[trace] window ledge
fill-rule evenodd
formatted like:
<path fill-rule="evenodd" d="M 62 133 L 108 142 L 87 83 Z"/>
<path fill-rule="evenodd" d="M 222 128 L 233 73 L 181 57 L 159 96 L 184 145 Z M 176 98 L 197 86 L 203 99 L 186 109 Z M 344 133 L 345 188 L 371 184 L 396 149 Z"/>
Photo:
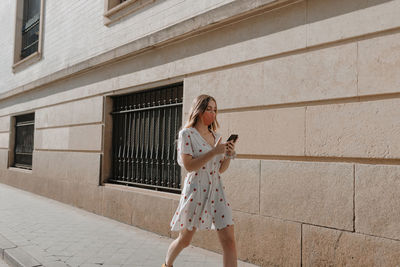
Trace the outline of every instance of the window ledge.
<path fill-rule="evenodd" d="M 32 170 L 23 168 L 13 167 L 9 166 L 11 167 L 8 167 L 8 170 L 12 171 L 16 171 L 20 172 L 27 173 L 31 174 L 32 172 Z"/>
<path fill-rule="evenodd" d="M 146 6 L 156 1 L 154 0 L 128 0 L 104 12 L 104 24 L 107 26 L 113 23 L 134 12 L 145 7 Z"/>
<path fill-rule="evenodd" d="M 41 59 L 41 53 L 40 53 L 37 51 L 22 60 L 21 60 L 17 62 L 12 66 L 13 70 L 14 73 L 19 71 L 35 63 Z"/>

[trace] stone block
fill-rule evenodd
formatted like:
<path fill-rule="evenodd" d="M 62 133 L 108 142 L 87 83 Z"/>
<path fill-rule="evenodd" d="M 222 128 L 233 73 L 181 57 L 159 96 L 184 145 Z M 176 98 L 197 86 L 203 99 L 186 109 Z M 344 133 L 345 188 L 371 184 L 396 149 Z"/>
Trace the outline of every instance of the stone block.
<path fill-rule="evenodd" d="M 56 127 L 61 126 L 102 122 L 103 100 L 102 96 L 93 97 L 84 99 L 65 103 L 40 109 L 35 112 L 35 127 L 38 128 Z"/>
<path fill-rule="evenodd" d="M 4 116 L 0 118 L 0 131 L 10 131 L 10 118 L 11 120 L 10 116 Z"/>
<path fill-rule="evenodd" d="M 398 16 L 400 12 L 400 1 L 379 0 L 373 1 L 355 0 L 351 1 L 341 0 L 334 1 L 324 0 L 309 0 L 307 3 L 307 45 L 310 46 L 321 44 L 373 33 L 387 30 L 399 27 L 400 23 Z"/>
<path fill-rule="evenodd" d="M 399 99 L 382 100 L 362 102 L 311 106 L 306 109 L 306 156 L 332 157 L 346 157 L 379 158 L 392 159 L 400 157 L 400 123 L 398 118 L 400 118 Z"/>
<path fill-rule="evenodd" d="M 34 168 L 35 175 L 52 179 L 63 180 L 69 181 L 75 183 L 81 183 L 95 185 L 99 185 L 100 173 L 100 154 L 98 153 L 77 152 L 65 151 L 36 151 L 35 166 L 35 170 Z"/>
<path fill-rule="evenodd" d="M 56 128 L 42 129 L 36 130 L 34 137 L 35 139 L 34 141 L 35 149 L 72 150 L 84 150 L 101 151 L 102 127 L 101 123 L 96 125 L 89 125 L 69 127 Z"/>
<path fill-rule="evenodd" d="M 259 193 L 260 183 L 260 171 L 261 169 L 259 160 L 249 159 L 240 159 L 238 158 L 234 160 L 230 160 L 229 168 L 223 173 L 221 175 L 222 181 L 226 195 L 232 209 L 253 214 L 259 213 L 260 199 Z"/>
<path fill-rule="evenodd" d="M 247 260 L 255 264 L 262 266 L 300 266 L 301 262 L 301 224 L 257 215 L 234 211 L 233 215 L 235 224 L 235 234 L 237 245 L 238 257 L 243 260 Z"/>
<path fill-rule="evenodd" d="M 400 240 L 400 166 L 390 165 L 378 165 L 356 164 L 355 175 L 355 228 L 357 232 L 378 236 L 396 239 Z"/>
<path fill-rule="evenodd" d="M 303 224 L 302 256 L 303 266 L 371 266 L 400 266 L 400 242 L 392 240 L 343 231 Z"/>
<path fill-rule="evenodd" d="M 4 148 L 7 149 L 9 148 L 9 144 L 10 134 L 9 132 L 2 132 L 4 133 L 0 133 L 0 148 Z"/>
<path fill-rule="evenodd" d="M 358 71 L 359 95 L 371 95 L 375 94 L 399 92 L 400 90 L 400 33 L 394 33 L 396 34 L 386 35 L 359 41 L 358 48 Z M 400 10 L 400 3 L 399 5 L 399 12 Z"/>
<path fill-rule="evenodd" d="M 227 139 L 229 133 L 235 133 L 239 135 L 239 139 L 235 149 L 238 154 L 275 155 L 289 155 L 304 156 L 304 139 L 305 133 L 304 129 L 305 109 L 296 107 L 294 108 L 286 108 L 239 112 L 223 113 L 218 115 L 219 120 L 225 124 L 223 128 L 227 129 L 228 133 L 224 133 Z"/>
<path fill-rule="evenodd" d="M 261 160 L 261 174 L 260 205 L 261 215 L 269 216 L 296 221 L 348 230 L 353 230 L 353 190 L 354 186 L 353 169 L 353 165 L 345 163 L 303 162 L 267 160 Z"/>

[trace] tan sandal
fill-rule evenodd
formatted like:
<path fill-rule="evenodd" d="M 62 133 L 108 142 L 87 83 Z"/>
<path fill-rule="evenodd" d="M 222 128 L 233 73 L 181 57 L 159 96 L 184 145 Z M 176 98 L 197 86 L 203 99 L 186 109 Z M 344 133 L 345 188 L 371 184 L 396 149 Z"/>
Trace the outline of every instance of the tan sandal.
<path fill-rule="evenodd" d="M 165 263 L 161 265 L 163 266 L 161 267 L 173 267 L 173 265 L 169 266 Z"/>

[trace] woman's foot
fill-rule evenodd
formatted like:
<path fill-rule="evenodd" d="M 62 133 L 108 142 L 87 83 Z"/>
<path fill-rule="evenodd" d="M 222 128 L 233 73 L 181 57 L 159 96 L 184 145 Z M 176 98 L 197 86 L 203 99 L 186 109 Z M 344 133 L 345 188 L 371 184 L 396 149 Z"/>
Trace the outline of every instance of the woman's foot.
<path fill-rule="evenodd" d="M 173 267 L 173 265 L 168 265 L 165 263 L 161 266 L 164 267 Z"/>

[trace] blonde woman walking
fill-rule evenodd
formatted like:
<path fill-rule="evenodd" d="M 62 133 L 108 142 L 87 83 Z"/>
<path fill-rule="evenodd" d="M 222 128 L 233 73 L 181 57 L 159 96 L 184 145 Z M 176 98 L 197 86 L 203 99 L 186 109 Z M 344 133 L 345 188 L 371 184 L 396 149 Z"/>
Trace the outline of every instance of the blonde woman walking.
<path fill-rule="evenodd" d="M 223 249 L 223 267 L 237 267 L 237 254 L 234 233 L 234 225 L 232 217 L 232 211 L 224 192 L 220 174 L 227 170 L 230 163 L 230 159 L 236 157 L 235 144 L 232 140 L 221 144 L 221 135 L 215 131 L 219 125 L 216 118 L 217 112 L 216 100 L 208 95 L 200 95 L 193 101 L 188 121 L 179 132 L 177 149 L 178 155 L 178 164 L 186 169 L 188 173 L 185 179 L 179 204 L 170 224 L 172 231 L 179 231 L 179 237 L 170 244 L 163 267 L 170 267 L 180 252 L 189 245 L 196 230 L 217 230 L 218 236 Z"/>

